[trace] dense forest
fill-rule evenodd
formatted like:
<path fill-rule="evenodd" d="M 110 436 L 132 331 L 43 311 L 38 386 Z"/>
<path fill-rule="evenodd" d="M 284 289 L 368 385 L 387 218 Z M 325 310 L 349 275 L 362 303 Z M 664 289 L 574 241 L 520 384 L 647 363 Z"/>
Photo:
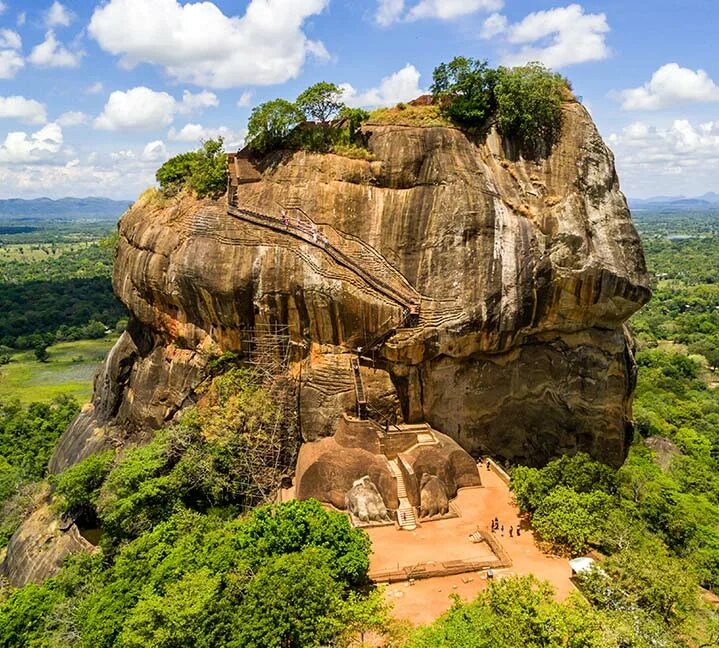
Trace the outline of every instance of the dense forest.
<path fill-rule="evenodd" d="M 122 328 L 127 313 L 112 293 L 110 278 L 117 235 L 107 235 L 108 227 L 106 222 L 80 235 L 81 224 L 35 228 L 30 232 L 15 232 L 0 237 L 0 347 L 22 349 L 42 347 L 60 341 L 103 337 L 108 329 Z"/>

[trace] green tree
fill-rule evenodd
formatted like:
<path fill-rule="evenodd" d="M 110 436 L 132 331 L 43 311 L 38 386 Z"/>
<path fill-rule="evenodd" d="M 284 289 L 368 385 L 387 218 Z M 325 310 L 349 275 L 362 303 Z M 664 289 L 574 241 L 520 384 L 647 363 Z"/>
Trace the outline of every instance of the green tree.
<path fill-rule="evenodd" d="M 561 114 L 562 94 L 567 88 L 567 82 L 561 75 L 553 73 L 539 63 L 531 63 L 525 66 L 513 68 L 499 68 L 494 89 L 497 107 L 497 124 L 500 131 L 504 136 L 518 139 L 520 146 L 524 152 L 533 156 L 546 154 L 560 133 L 562 113 Z"/>
<path fill-rule="evenodd" d="M 114 459 L 114 451 L 107 451 L 102 453 L 91 455 L 82 461 L 67 469 L 61 474 L 52 476 L 50 480 L 58 494 L 62 497 L 61 504 L 65 511 L 79 512 L 94 508 L 98 497 L 100 488 L 104 480 L 109 473 Z"/>
<path fill-rule="evenodd" d="M 246 140 L 249 147 L 256 151 L 266 151 L 287 145 L 289 136 L 296 127 L 305 120 L 301 110 L 294 104 L 284 99 L 276 99 L 261 104 L 253 109 L 248 122 L 248 132 Z"/>
<path fill-rule="evenodd" d="M 542 539 L 569 549 L 575 554 L 585 551 L 590 543 L 597 543 L 600 539 L 604 523 L 614 500 L 608 495 L 600 491 L 585 493 L 579 493 L 569 488 L 561 486 L 554 489 L 542 502 L 536 510 L 532 519 L 532 526 Z"/>
<path fill-rule="evenodd" d="M 298 96 L 295 104 L 308 120 L 312 120 L 324 125 L 339 113 L 344 106 L 342 101 L 343 91 L 335 84 L 323 81 L 315 84 L 305 90 Z"/>
<path fill-rule="evenodd" d="M 345 106 L 340 111 L 340 117 L 348 121 L 347 134 L 347 144 L 357 143 L 360 126 L 369 119 L 370 115 L 366 110 L 359 108 L 352 108 Z"/>
<path fill-rule="evenodd" d="M 224 193 L 227 188 L 227 159 L 224 149 L 224 140 L 221 136 L 216 139 L 209 139 L 203 142 L 201 147 L 196 153 L 196 160 L 188 181 L 188 186 L 200 197 L 211 197 L 216 198 Z"/>
<path fill-rule="evenodd" d="M 279 556 L 258 573 L 251 582 L 241 606 L 239 615 L 243 622 L 240 632 L 240 644 L 249 648 L 308 648 L 325 645 L 342 632 L 341 620 L 344 604 L 341 585 L 333 579 L 329 566 L 331 558 L 326 551 L 315 548 L 307 548 L 300 552 Z"/>
<path fill-rule="evenodd" d="M 172 196 L 176 194 L 185 187 L 188 181 L 191 176 L 198 161 L 198 153 L 193 151 L 180 154 L 172 157 L 163 164 L 156 172 L 156 178 L 164 194 L 168 196 Z"/>
<path fill-rule="evenodd" d="M 467 128 L 480 128 L 486 126 L 497 106 L 494 95 L 497 73 L 489 67 L 486 61 L 463 57 L 455 57 L 451 62 L 441 64 L 434 70 L 431 91 L 443 114 L 452 121 Z"/>
<path fill-rule="evenodd" d="M 49 354 L 47 350 L 47 346 L 43 343 L 36 345 L 34 349 L 34 354 L 36 358 L 39 362 L 46 363 L 49 359 Z"/>

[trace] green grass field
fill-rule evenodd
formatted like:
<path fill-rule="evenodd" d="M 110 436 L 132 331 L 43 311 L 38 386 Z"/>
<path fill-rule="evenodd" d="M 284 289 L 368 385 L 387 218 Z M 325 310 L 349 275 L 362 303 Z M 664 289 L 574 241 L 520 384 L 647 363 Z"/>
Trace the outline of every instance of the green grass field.
<path fill-rule="evenodd" d="M 57 243 L 53 244 L 45 243 L 6 244 L 0 246 L 0 261 L 16 262 L 21 261 L 27 262 L 42 261 L 58 257 L 67 252 L 76 252 L 90 246 L 90 242 L 78 242 L 74 243 Z"/>
<path fill-rule="evenodd" d="M 16 398 L 25 404 L 36 401 L 47 401 L 59 395 L 73 396 L 81 403 L 89 401 L 92 394 L 92 384 L 95 372 L 116 340 L 115 335 L 103 339 L 78 341 L 61 343 L 48 347 L 49 361 L 45 363 L 37 362 L 33 351 L 20 351 L 13 354 L 11 363 L 0 367 L 0 400 Z"/>

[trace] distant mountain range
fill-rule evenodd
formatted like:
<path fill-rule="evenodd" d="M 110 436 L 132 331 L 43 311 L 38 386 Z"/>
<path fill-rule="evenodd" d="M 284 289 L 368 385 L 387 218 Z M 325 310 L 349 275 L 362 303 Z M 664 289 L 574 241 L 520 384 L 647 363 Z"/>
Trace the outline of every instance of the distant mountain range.
<path fill-rule="evenodd" d="M 656 196 L 644 199 L 634 198 L 629 198 L 628 201 L 631 208 L 674 209 L 719 209 L 719 193 L 713 192 L 709 192 L 697 197 L 675 196 Z"/>
<path fill-rule="evenodd" d="M 117 219 L 133 203 L 129 201 L 118 201 L 105 198 L 93 197 L 79 198 L 69 197 L 54 200 L 47 198 L 29 199 L 6 199 L 0 200 L 0 218 L 29 220 L 44 219 Z"/>

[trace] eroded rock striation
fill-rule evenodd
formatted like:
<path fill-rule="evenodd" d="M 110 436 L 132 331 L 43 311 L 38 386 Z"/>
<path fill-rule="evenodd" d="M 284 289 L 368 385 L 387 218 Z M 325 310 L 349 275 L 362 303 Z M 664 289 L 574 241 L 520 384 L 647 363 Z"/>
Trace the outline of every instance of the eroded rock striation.
<path fill-rule="evenodd" d="M 510 145 L 493 132 L 481 143 L 451 127 L 364 126 L 373 161 L 300 151 L 272 155 L 241 167 L 236 205 L 253 213 L 273 216 L 284 226 L 267 228 L 261 221 L 227 215 L 225 203 L 184 198 L 164 202 L 148 194 L 122 218 L 114 279 L 115 291 L 133 314 L 131 326 L 108 358 L 96 386 L 93 409 L 83 413 L 62 440 L 52 464 L 55 470 L 69 465 L 106 442 L 147 433 L 173 417 L 202 380 L 202 368 L 213 352 L 241 349 L 244 331 L 262 324 L 288 324 L 298 363 L 302 363 L 302 431 L 308 441 L 332 434 L 337 417 L 354 406 L 353 386 L 346 370 L 350 352 L 386 336 L 371 352 L 376 368 L 371 394 L 385 409 L 392 400 L 404 421 L 426 421 L 473 452 L 487 452 L 517 462 L 540 464 L 559 453 L 583 450 L 614 465 L 622 461 L 627 443 L 634 376 L 633 348 L 622 324 L 650 295 L 641 245 L 619 186 L 612 156 L 582 105 L 565 101 L 562 135 L 548 158 L 535 161 L 511 158 Z M 419 303 L 419 327 L 401 327 L 408 303 Z M 319 233 L 319 243 L 297 231 L 313 220 Z M 357 262 L 365 275 L 328 252 L 328 247 Z"/>

